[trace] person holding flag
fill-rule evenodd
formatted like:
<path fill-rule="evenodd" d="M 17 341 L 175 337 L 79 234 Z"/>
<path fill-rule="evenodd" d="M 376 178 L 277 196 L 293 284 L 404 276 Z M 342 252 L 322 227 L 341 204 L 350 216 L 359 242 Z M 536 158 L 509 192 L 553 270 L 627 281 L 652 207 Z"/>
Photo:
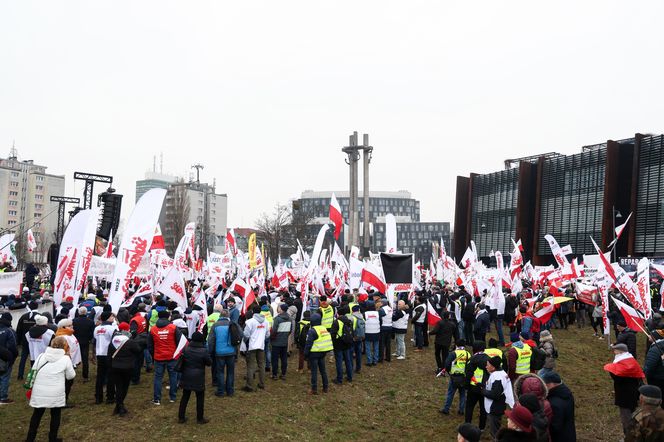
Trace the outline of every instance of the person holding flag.
<path fill-rule="evenodd" d="M 614 386 L 614 403 L 619 409 L 619 414 L 624 434 L 626 435 L 630 424 L 632 414 L 638 405 L 639 395 L 638 389 L 645 377 L 645 375 L 638 363 L 629 352 L 626 344 L 619 343 L 611 346 L 615 356 L 612 363 L 604 365 L 604 370 L 610 374 L 613 380 Z"/>

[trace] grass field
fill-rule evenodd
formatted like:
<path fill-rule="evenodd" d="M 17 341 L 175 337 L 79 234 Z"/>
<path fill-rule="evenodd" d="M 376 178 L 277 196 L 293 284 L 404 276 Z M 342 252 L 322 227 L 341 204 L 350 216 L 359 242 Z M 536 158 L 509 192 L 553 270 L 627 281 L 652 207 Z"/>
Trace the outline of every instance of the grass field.
<path fill-rule="evenodd" d="M 455 415 L 443 416 L 439 413 L 447 386 L 447 378 L 434 378 L 435 359 L 431 348 L 415 354 L 409 346 L 406 360 L 380 364 L 375 367 L 365 367 L 352 384 L 331 385 L 329 394 L 308 395 L 309 375 L 296 373 L 296 354 L 289 359 L 289 372 L 286 381 L 266 379 L 266 390 L 259 393 L 242 393 L 245 364 L 241 358 L 236 368 L 236 395 L 231 398 L 216 398 L 210 385 L 206 393 L 205 413 L 212 421 L 206 425 L 197 425 L 195 419 L 195 397 L 190 401 L 187 424 L 177 424 L 177 403 L 162 402 L 161 406 L 151 406 L 152 374 L 143 375 L 140 385 L 130 387 L 126 405 L 130 413 L 123 418 L 112 416 L 113 405 L 94 405 L 94 382 L 83 383 L 77 378 L 70 400 L 76 407 L 64 410 L 60 434 L 65 440 L 111 440 L 119 438 L 126 440 L 209 440 L 215 436 L 225 440 L 442 440 L 456 440 L 456 429 L 463 417 Z M 591 328 L 574 328 L 564 331 L 552 330 L 559 350 L 558 371 L 576 396 L 576 431 L 580 441 L 617 441 L 621 436 L 618 412 L 613 403 L 612 382 L 601 366 L 613 359 L 605 341 L 593 337 Z M 9 395 L 16 403 L 0 407 L 1 441 L 24 441 L 32 410 L 27 404 L 22 386 L 13 380 Z M 38 440 L 47 440 L 49 418 L 47 413 L 41 423 Z M 639 360 L 644 354 L 644 339 L 642 334 L 639 338 Z M 333 364 L 328 364 L 328 375 L 334 372 Z M 168 398 L 165 386 L 161 397 Z M 211 382 L 208 371 L 207 384 Z"/>

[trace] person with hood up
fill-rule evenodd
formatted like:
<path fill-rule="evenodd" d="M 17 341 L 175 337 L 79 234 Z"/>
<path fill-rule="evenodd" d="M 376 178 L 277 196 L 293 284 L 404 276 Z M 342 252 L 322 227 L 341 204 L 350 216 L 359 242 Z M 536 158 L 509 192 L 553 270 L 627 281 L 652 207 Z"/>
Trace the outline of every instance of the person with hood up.
<path fill-rule="evenodd" d="M 612 345 L 614 355 L 614 359 L 612 363 L 604 365 L 604 370 L 610 374 L 613 380 L 614 386 L 614 403 L 618 408 L 624 435 L 626 436 L 628 430 L 632 415 L 638 404 L 639 396 L 639 388 L 645 378 L 645 376 L 639 364 L 628 350 L 628 346 L 623 343 Z"/>
<path fill-rule="evenodd" d="M 118 325 L 118 329 L 114 332 L 108 349 L 108 353 L 110 360 L 110 377 L 113 381 L 115 386 L 115 408 L 113 412 L 114 415 L 125 416 L 128 411 L 124 405 L 124 401 L 127 395 L 136 359 L 136 355 L 141 354 L 143 350 L 136 340 L 136 333 L 132 334 L 130 331 L 130 325 L 126 322 L 122 322 Z"/>
<path fill-rule="evenodd" d="M 536 435 L 536 442 L 549 442 L 550 439 L 549 434 L 549 422 L 546 417 L 538 399 L 533 393 L 527 393 L 518 398 L 518 403 L 528 409 L 532 413 L 533 417 L 532 425 Z"/>
<path fill-rule="evenodd" d="M 571 391 L 562 381 L 559 375 L 555 372 L 545 373 L 542 379 L 548 390 L 547 398 L 550 404 L 552 412 L 550 428 L 551 442 L 576 442 L 575 415 L 575 410 L 574 397 Z"/>
<path fill-rule="evenodd" d="M 266 341 L 269 337 L 269 324 L 265 317 L 261 313 L 261 307 L 255 305 L 252 310 L 253 316 L 246 321 L 244 331 L 244 338 L 246 346 L 246 365 L 247 369 L 246 384 L 242 391 L 249 392 L 254 392 L 254 375 L 258 372 L 259 381 L 258 388 L 265 389 L 265 355 Z"/>
<path fill-rule="evenodd" d="M 55 334 L 48 326 L 48 318 L 43 315 L 37 315 L 34 317 L 35 325 L 31 327 L 25 335 L 26 342 L 28 343 L 31 365 L 33 365 L 39 355 L 41 355 L 48 347 Z"/>
<path fill-rule="evenodd" d="M 319 313 L 311 314 L 311 325 L 308 332 L 304 352 L 305 356 L 309 361 L 311 372 L 311 389 L 309 394 L 313 395 L 317 395 L 317 386 L 318 370 L 321 374 L 323 387 L 323 393 L 328 393 L 328 377 L 326 371 L 325 358 L 329 351 L 333 351 L 333 346 L 332 337 L 325 327 L 321 325 L 321 321 L 322 317 Z"/>
<path fill-rule="evenodd" d="M 637 345 L 636 332 L 628 327 L 626 321 L 621 316 L 616 323 L 616 328 L 619 332 L 617 337 L 616 344 L 625 344 L 627 347 L 630 354 L 637 360 Z"/>
<path fill-rule="evenodd" d="M 195 392 L 196 398 L 197 424 L 207 424 L 210 420 L 204 417 L 204 406 L 205 378 L 206 366 L 211 366 L 212 362 L 210 355 L 206 347 L 204 335 L 197 331 L 193 333 L 191 341 L 184 351 L 181 369 L 180 386 L 183 390 L 178 413 L 178 423 L 186 423 L 186 409 L 192 392 Z"/>
<path fill-rule="evenodd" d="M 17 335 L 11 327 L 12 317 L 10 313 L 6 312 L 0 316 L 0 359 L 7 363 L 6 373 L 0 374 L 0 405 L 7 404 L 11 404 L 13 401 L 9 399 L 9 387 L 11 379 L 12 369 L 13 364 L 18 355 Z"/>
<path fill-rule="evenodd" d="M 58 328 L 55 334 L 55 337 L 62 336 L 68 341 L 68 353 L 73 365 L 74 369 L 82 362 L 80 347 L 77 339 L 74 335 L 74 332 L 72 320 L 67 318 L 68 319 L 63 319 L 58 322 Z M 69 379 L 65 384 L 66 398 L 68 403 L 67 407 L 73 407 L 69 402 L 69 397 L 74 381 Z"/>
<path fill-rule="evenodd" d="M 532 427 L 532 423 L 533 417 L 531 412 L 526 408 L 520 405 L 516 405 L 514 409 L 506 411 L 505 413 L 507 417 L 507 428 L 503 428 L 497 432 L 495 440 L 498 442 L 534 442 L 536 439 L 536 435 Z"/>
<path fill-rule="evenodd" d="M 178 381 L 178 375 L 175 369 L 177 362 L 175 358 L 177 349 L 182 339 L 184 338 L 180 330 L 174 324 L 169 321 L 169 312 L 165 309 L 158 312 L 158 319 L 153 327 L 150 328 L 148 339 L 148 348 L 154 360 L 153 397 L 152 405 L 161 405 L 162 380 L 166 371 L 168 372 L 169 380 L 169 401 L 172 403 L 176 401 L 176 397 Z"/>
<path fill-rule="evenodd" d="M 35 362 L 34 367 L 36 373 L 33 377 L 33 382 L 29 403 L 34 410 L 32 415 L 26 441 L 31 442 L 35 441 L 40 422 L 46 410 L 50 409 L 51 419 L 49 433 L 49 441 L 57 441 L 61 418 L 61 411 L 66 406 L 65 381 L 74 379 L 76 374 L 71 361 L 67 354 L 67 340 L 63 337 L 56 337 Z"/>
<path fill-rule="evenodd" d="M 556 359 L 558 356 L 553 337 L 549 330 L 542 330 L 540 334 L 540 341 L 539 348 L 546 354 L 546 358 L 543 367 L 539 370 L 538 375 L 542 376 L 546 372 L 550 371 L 554 371 L 556 367 Z"/>
<path fill-rule="evenodd" d="M 271 357 L 272 379 L 276 381 L 279 370 L 279 362 L 281 362 L 281 370 L 280 379 L 285 381 L 288 363 L 288 344 L 292 329 L 292 322 L 288 312 L 288 305 L 282 302 L 277 309 L 278 315 L 274 318 L 271 331 L 272 345 Z"/>
<path fill-rule="evenodd" d="M 542 378 L 534 374 L 529 373 L 519 377 L 514 383 L 514 392 L 516 397 L 518 398 L 525 394 L 534 394 L 537 398 L 543 411 L 548 421 L 551 422 L 553 413 L 549 402 L 547 399 L 548 390 Z"/>
<path fill-rule="evenodd" d="M 486 365 L 489 376 L 485 386 L 481 391 L 484 398 L 484 406 L 488 419 L 490 432 L 494 439 L 500 427 L 503 414 L 505 414 L 506 406 L 513 407 L 515 402 L 513 394 L 512 385 L 506 373 L 502 369 L 502 360 L 500 356 L 494 356 L 489 358 Z"/>

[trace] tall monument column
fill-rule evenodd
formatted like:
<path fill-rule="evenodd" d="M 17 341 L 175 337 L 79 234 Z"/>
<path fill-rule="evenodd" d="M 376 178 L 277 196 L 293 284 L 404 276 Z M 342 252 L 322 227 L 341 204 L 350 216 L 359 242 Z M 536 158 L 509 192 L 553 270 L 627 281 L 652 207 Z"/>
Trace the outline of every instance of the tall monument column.
<path fill-rule="evenodd" d="M 373 147 L 369 145 L 369 134 L 363 134 L 363 182 L 363 207 L 364 211 L 363 215 L 363 256 L 368 257 L 371 245 L 370 234 L 370 206 L 369 183 L 369 166 L 372 155 Z"/>
<path fill-rule="evenodd" d="M 352 245 L 359 246 L 359 219 L 357 198 L 358 196 L 358 163 L 360 158 L 358 142 L 358 135 L 356 131 L 349 137 L 349 146 L 342 148 L 342 151 L 347 154 L 346 162 L 349 166 L 349 176 L 350 180 L 349 187 L 349 214 L 348 225 L 349 227 L 347 236 L 348 240 L 345 246 L 346 252 L 348 253 Z"/>

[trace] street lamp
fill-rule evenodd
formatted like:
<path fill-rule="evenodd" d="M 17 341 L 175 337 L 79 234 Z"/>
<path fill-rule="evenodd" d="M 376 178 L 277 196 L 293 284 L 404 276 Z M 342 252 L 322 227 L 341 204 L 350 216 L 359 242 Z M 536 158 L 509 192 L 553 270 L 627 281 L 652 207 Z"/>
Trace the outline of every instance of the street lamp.
<path fill-rule="evenodd" d="M 613 235 L 613 239 L 615 242 L 616 238 L 616 219 L 618 219 L 622 218 L 622 215 L 620 211 L 615 208 L 615 206 L 612 206 L 612 211 L 613 217 L 612 215 L 613 231 L 612 229 Z M 613 262 L 616 262 L 617 258 L 617 251 L 616 249 L 617 245 L 617 241 L 616 241 L 613 246 Z"/>

